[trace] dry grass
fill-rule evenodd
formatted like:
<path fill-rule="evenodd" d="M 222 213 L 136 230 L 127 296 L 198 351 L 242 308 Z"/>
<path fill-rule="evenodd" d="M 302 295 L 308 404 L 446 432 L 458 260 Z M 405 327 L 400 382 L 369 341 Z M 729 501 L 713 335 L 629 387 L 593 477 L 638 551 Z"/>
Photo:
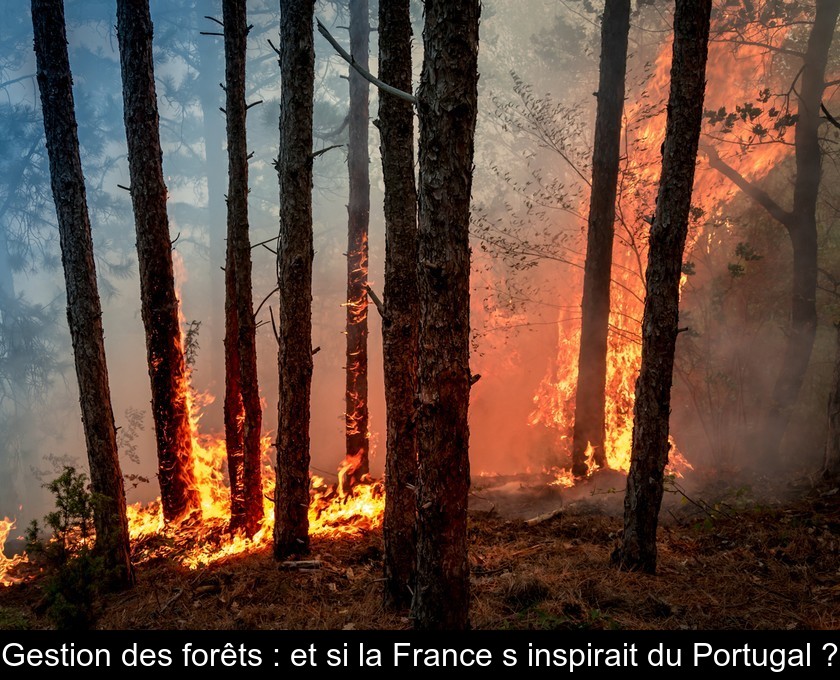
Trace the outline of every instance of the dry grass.
<path fill-rule="evenodd" d="M 669 497 L 659 541 L 659 573 L 655 576 L 617 571 L 608 565 L 622 522 L 616 510 L 620 494 L 602 500 L 595 496 L 567 505 L 559 516 L 534 526 L 499 516 L 496 511 L 474 511 L 469 522 L 473 588 L 472 625 L 481 629 L 746 629 L 765 628 L 840 629 L 840 494 L 825 488 L 800 487 L 792 500 L 773 500 L 781 494 L 769 490 L 760 500 L 751 487 L 730 485 L 707 490 L 703 510 L 678 495 Z M 320 569 L 307 572 L 279 570 L 269 552 L 227 559 L 198 571 L 187 571 L 166 560 L 146 563 L 138 569 L 138 585 L 132 591 L 107 597 L 99 624 L 104 629 L 157 629 L 391 629 L 410 628 L 408 612 L 386 612 L 381 605 L 381 534 L 374 532 L 359 539 L 315 540 L 311 552 L 323 562 Z M 39 614 L 40 584 L 35 581 L 0 591 L 0 627 L 47 627 L 46 619 Z M 484 499 L 492 498 L 492 490 L 480 492 Z M 526 489 L 522 494 L 526 506 L 531 502 Z"/>

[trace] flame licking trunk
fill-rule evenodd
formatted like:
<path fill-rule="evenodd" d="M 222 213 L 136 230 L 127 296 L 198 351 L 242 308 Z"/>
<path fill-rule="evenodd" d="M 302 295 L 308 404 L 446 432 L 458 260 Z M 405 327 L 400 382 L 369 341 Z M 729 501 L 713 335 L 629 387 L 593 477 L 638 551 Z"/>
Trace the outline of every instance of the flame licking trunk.
<path fill-rule="evenodd" d="M 349 181 L 348 226 L 346 326 L 346 397 L 345 401 L 346 439 L 345 459 L 341 469 L 341 486 L 350 489 L 369 473 L 368 388 L 368 301 L 367 296 L 368 274 L 368 240 L 370 205 L 369 152 L 369 83 L 353 68 L 349 68 L 348 153 L 348 175 Z M 349 25 L 350 51 L 355 61 L 363 70 L 368 68 L 370 24 L 368 0 L 355 0 L 349 4 Z"/>
<path fill-rule="evenodd" d="M 626 152 L 619 173 L 612 263 L 605 399 L 605 454 L 607 467 L 625 472 L 629 470 L 636 382 L 641 359 L 640 328 L 645 296 L 645 264 L 647 260 L 647 229 L 654 209 L 666 120 L 665 103 L 670 82 L 671 42 L 661 47 L 648 80 L 625 109 L 623 148 Z M 558 321 L 557 356 L 534 396 L 535 407 L 530 418 L 530 425 L 541 425 L 556 431 L 558 448 L 571 455 L 578 381 L 578 358 L 581 347 L 581 328 L 578 320 L 562 311 Z M 706 107 L 712 110 L 742 102 L 756 91 L 756 73 L 767 73 L 775 52 L 757 45 L 714 42 L 710 46 L 707 71 L 708 81 Z M 741 125 L 725 143 L 707 133 L 704 143 L 716 147 L 721 156 L 752 182 L 760 180 L 790 155 L 790 145 L 768 143 L 753 147 L 751 118 L 747 115 L 737 118 Z M 717 216 L 737 190 L 701 156 L 696 169 L 693 197 L 693 216 L 686 247 L 687 259 L 705 228 L 701 218 Z M 687 464 L 671 439 L 670 470 L 677 472 Z M 780 48 L 792 29 L 781 27 L 772 33 L 771 43 Z M 572 486 L 575 478 L 566 468 L 557 470 L 557 485 Z M 582 282 L 578 271 L 572 272 L 572 290 L 579 290 Z M 586 475 L 593 470 L 588 446 Z M 731 143 L 736 136 L 742 143 Z"/>

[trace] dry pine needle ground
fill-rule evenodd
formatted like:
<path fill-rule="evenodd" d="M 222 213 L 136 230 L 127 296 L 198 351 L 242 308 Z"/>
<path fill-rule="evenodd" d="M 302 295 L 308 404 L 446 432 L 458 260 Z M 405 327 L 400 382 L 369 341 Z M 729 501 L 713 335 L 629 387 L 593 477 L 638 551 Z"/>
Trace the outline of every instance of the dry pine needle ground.
<path fill-rule="evenodd" d="M 659 537 L 659 572 L 656 576 L 615 571 L 608 562 L 620 531 L 619 493 L 605 503 L 594 497 L 566 505 L 558 515 L 536 524 L 500 517 L 496 510 L 473 511 L 470 518 L 470 549 L 473 589 L 471 624 L 479 629 L 840 629 L 840 494 L 834 489 L 803 484 L 792 501 L 759 500 L 749 486 L 717 488 L 707 494 L 717 501 L 699 503 L 676 494 L 667 504 Z M 356 539 L 314 540 L 311 558 L 321 560 L 320 568 L 309 571 L 280 570 L 269 552 L 230 558 L 192 572 L 167 559 L 147 562 L 137 569 L 138 585 L 131 591 L 106 597 L 97 626 L 110 629 L 410 629 L 409 612 L 384 612 L 381 605 L 381 533 L 377 531 Z M 30 582 L 0 590 L 0 628 L 42 628 L 50 625 L 40 609 L 41 585 L 37 577 Z M 492 492 L 475 492 L 491 499 Z"/>

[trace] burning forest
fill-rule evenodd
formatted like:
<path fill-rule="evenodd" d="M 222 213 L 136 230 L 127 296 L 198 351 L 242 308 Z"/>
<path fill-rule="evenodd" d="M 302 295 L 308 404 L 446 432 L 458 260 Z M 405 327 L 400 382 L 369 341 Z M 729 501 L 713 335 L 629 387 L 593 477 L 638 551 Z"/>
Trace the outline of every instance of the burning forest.
<path fill-rule="evenodd" d="M 840 0 L 610 0 L 571 2 L 479 0 L 314 0 L 91 3 L 33 0 L 29 8 L 7 1 L 0 43 L 0 546 L 0 629 L 57 628 L 709 629 L 840 628 L 840 207 Z"/>

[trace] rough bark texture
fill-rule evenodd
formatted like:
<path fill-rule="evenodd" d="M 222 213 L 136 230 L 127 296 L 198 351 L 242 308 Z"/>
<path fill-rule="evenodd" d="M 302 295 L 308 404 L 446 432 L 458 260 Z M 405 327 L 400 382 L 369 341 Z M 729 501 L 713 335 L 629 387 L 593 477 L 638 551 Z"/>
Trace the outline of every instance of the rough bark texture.
<path fill-rule="evenodd" d="M 836 350 L 833 382 L 828 401 L 828 428 L 823 471 L 824 476 L 835 480 L 840 474 L 840 322 L 836 326 L 837 331 L 836 338 Z"/>
<path fill-rule="evenodd" d="M 62 0 L 32 0 L 32 12 L 37 68 L 37 79 L 41 96 L 52 189 L 57 214 L 67 297 L 67 318 L 72 341 L 92 490 L 102 500 L 94 508 L 97 552 L 102 555 L 113 579 L 112 586 L 129 586 L 133 581 L 123 479 L 119 462 L 104 343 L 101 306 L 97 286 L 93 246 L 79 146 Z"/>
<path fill-rule="evenodd" d="M 179 323 L 179 302 L 175 289 L 167 208 L 167 191 L 164 181 L 152 52 L 153 29 L 147 0 L 117 0 L 117 27 L 123 88 L 124 112 L 132 201 L 135 219 L 141 294 L 141 310 L 145 331 L 159 467 L 159 477 L 164 518 L 169 522 L 200 508 L 192 466 L 192 444 L 187 400 L 188 384 Z"/>
<path fill-rule="evenodd" d="M 342 473 L 342 487 L 347 490 L 369 472 L 368 355 L 367 349 L 368 327 L 368 304 L 366 287 L 368 282 L 368 238 L 370 203 L 369 158 L 368 146 L 369 132 L 369 83 L 352 67 L 349 72 L 348 170 L 349 174 L 346 329 L 346 397 L 345 411 L 346 433 L 346 455 Z M 350 0 L 350 44 L 352 57 L 364 70 L 368 69 L 370 23 L 368 0 Z"/>
<path fill-rule="evenodd" d="M 314 0 L 281 0 L 280 44 L 281 96 L 279 157 L 277 165 L 280 190 L 280 233 L 277 264 L 279 293 L 278 358 L 279 388 L 277 452 L 277 476 L 275 505 L 274 554 L 279 558 L 308 550 L 309 462 L 310 395 L 312 370 L 311 317 L 313 243 L 312 226 L 312 126 L 314 79 L 314 55 L 313 34 Z"/>
<path fill-rule="evenodd" d="M 477 71 L 479 0 L 429 0 L 425 3 L 424 60 L 418 96 L 420 143 L 418 282 L 420 307 L 417 432 L 418 476 L 417 580 L 413 610 L 416 627 L 423 629 L 462 629 L 468 626 L 469 594 L 469 565 L 467 551 L 467 500 L 470 481 L 468 408 L 471 377 L 469 363 L 470 310 L 469 299 L 470 251 L 468 234 L 477 98 Z"/>
<path fill-rule="evenodd" d="M 768 454 L 777 456 L 781 442 L 797 402 L 810 360 L 817 328 L 816 292 L 817 286 L 817 241 L 816 208 L 821 175 L 821 153 L 818 130 L 821 123 L 820 106 L 825 86 L 825 73 L 829 50 L 840 10 L 840 0 L 817 0 L 816 13 L 808 42 L 803 64 L 795 133 L 796 177 L 794 187 L 793 208 L 786 226 L 790 236 L 793 249 L 793 283 L 790 332 L 775 386 L 765 428 L 766 450 Z"/>
<path fill-rule="evenodd" d="M 611 271 L 617 185 L 619 166 L 630 7 L 630 0 L 607 0 L 602 20 L 600 68 L 589 215 L 582 301 L 582 318 L 572 455 L 573 461 L 572 474 L 584 476 L 587 472 L 587 446 L 592 445 L 595 464 L 606 467 L 605 432 L 605 395 L 610 304 Z"/>
<path fill-rule="evenodd" d="M 241 454 L 241 468 L 236 470 L 236 486 L 231 469 L 231 528 L 243 530 L 250 537 L 259 529 L 263 516 L 260 447 L 262 413 L 259 394 L 256 349 L 256 332 L 253 308 L 251 274 L 252 270 L 248 215 L 248 158 L 246 124 L 247 106 L 245 96 L 248 23 L 245 0 L 223 0 L 223 13 L 225 52 L 226 111 L 229 166 L 229 182 L 227 198 L 226 319 L 226 378 L 237 387 L 236 396 L 232 395 L 229 409 L 228 397 L 232 390 L 226 388 L 225 413 L 226 436 L 230 431 Z M 235 414 L 236 422 L 229 422 L 229 414 Z M 232 468 L 238 467 L 237 461 L 229 459 Z M 229 354 L 232 361 L 227 365 Z"/>
<path fill-rule="evenodd" d="M 660 184 L 652 227 L 646 276 L 646 295 L 642 326 L 642 348 L 640 373 L 636 384 L 631 462 L 625 498 L 623 536 L 621 545 L 614 558 L 621 568 L 654 573 L 656 566 L 656 531 L 663 490 L 663 472 L 668 460 L 669 447 L 668 436 L 673 365 L 679 314 L 679 284 L 688 223 L 705 91 L 705 72 L 710 24 L 711 0 L 677 0 L 674 21 L 674 40 L 670 91 Z"/>
<path fill-rule="evenodd" d="M 387 430 L 385 474 L 386 491 L 383 524 L 384 548 L 385 603 L 393 608 L 410 605 L 416 559 L 415 536 L 417 455 L 414 416 L 417 381 L 418 314 L 417 281 L 417 202 L 414 169 L 413 107 L 410 103 L 380 91 L 378 125 L 385 188 L 384 201 L 386 244 L 382 329 Z M 409 0 L 379 0 L 379 76 L 384 82 L 406 92 L 412 91 L 412 64 L 411 53 L 412 33 Z"/>

